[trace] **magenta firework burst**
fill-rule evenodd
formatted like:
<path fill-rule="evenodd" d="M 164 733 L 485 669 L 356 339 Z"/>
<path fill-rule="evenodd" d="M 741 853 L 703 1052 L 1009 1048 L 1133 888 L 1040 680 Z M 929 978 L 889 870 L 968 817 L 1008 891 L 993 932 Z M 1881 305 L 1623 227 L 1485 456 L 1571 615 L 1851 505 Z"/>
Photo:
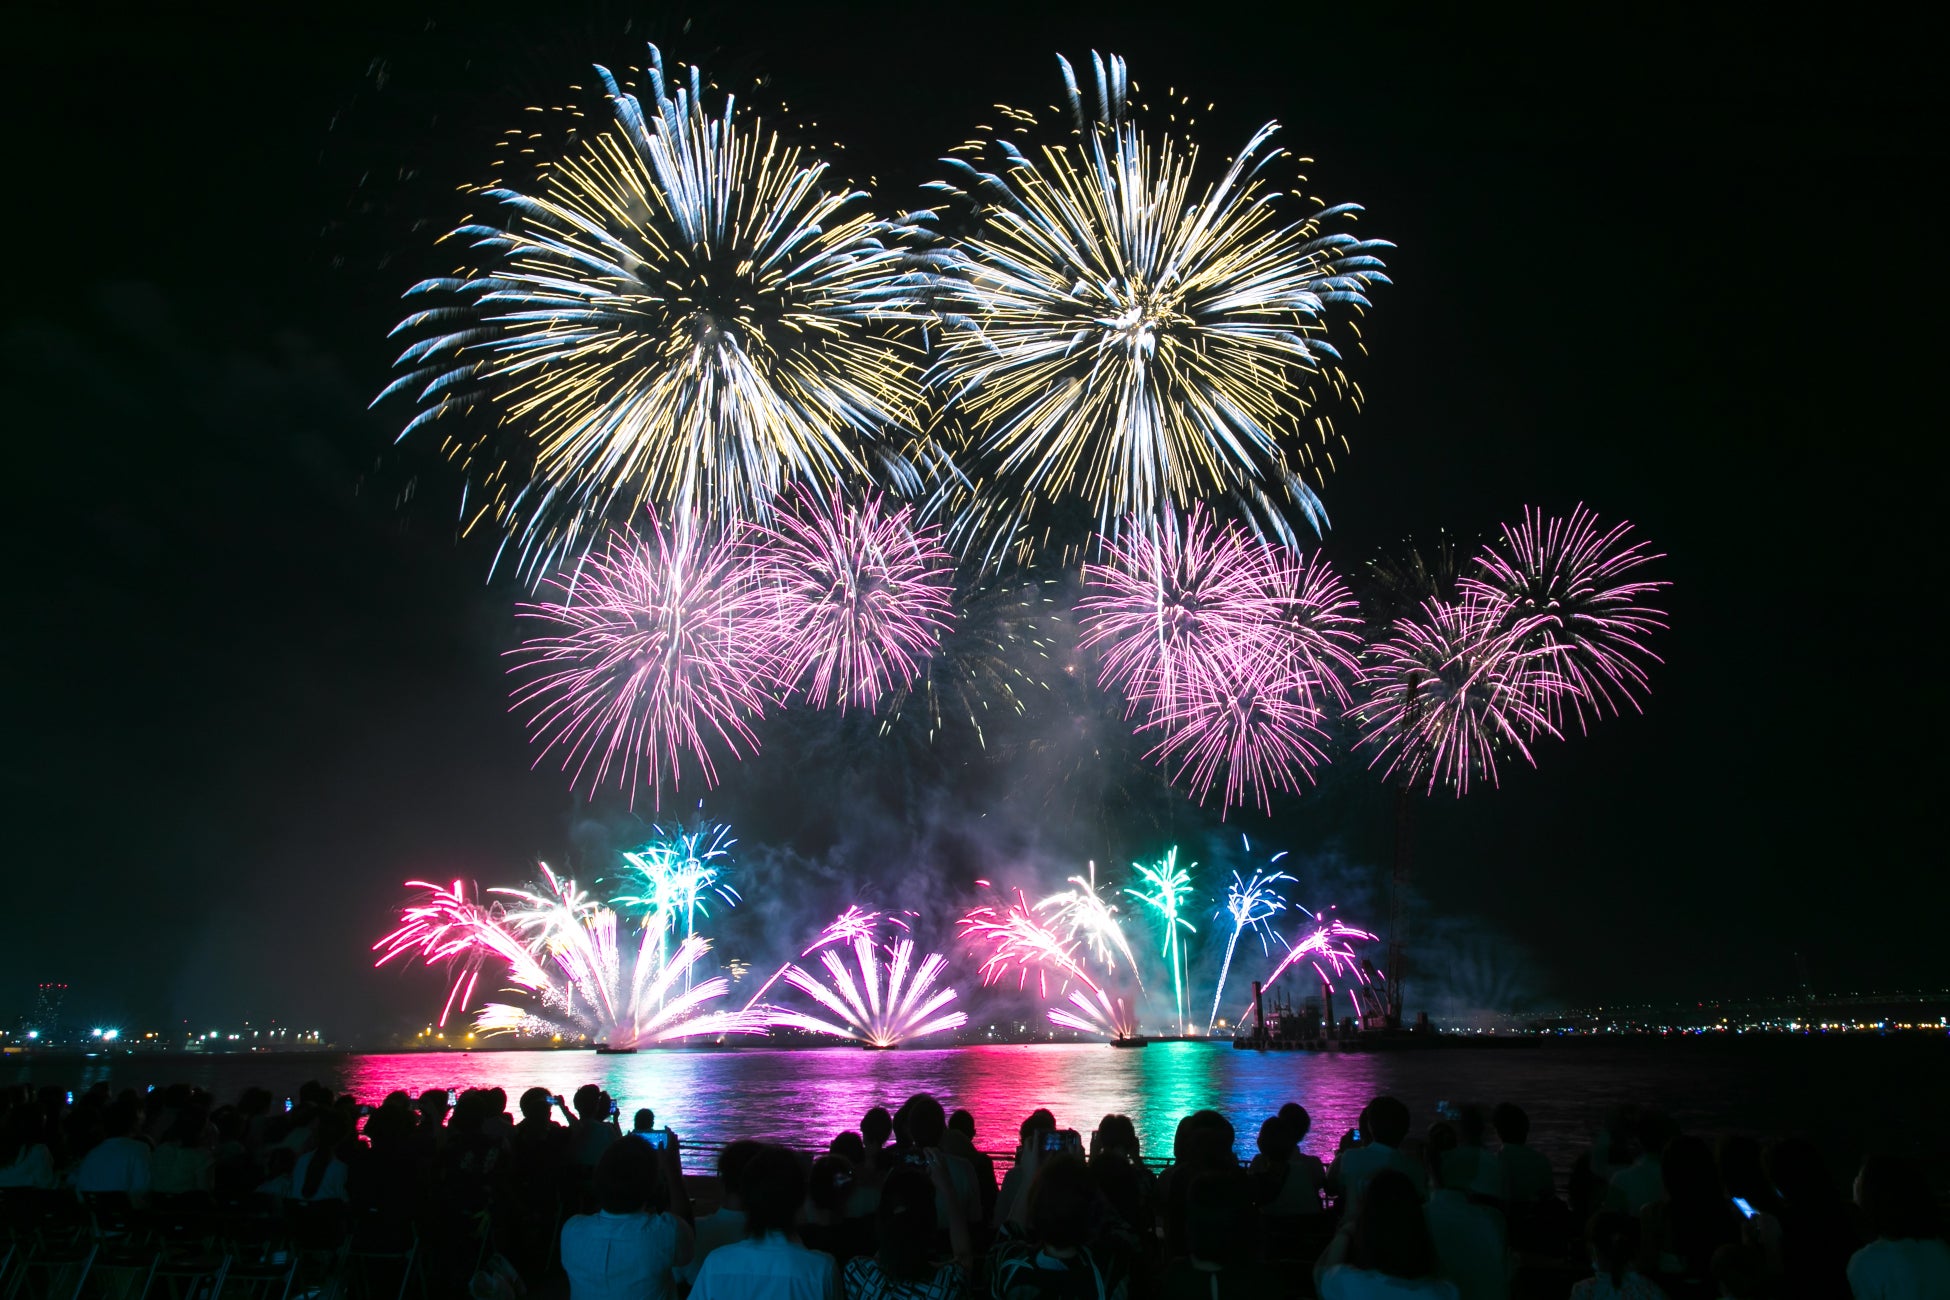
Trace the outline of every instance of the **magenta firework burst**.
<path fill-rule="evenodd" d="M 941 546 L 938 528 L 917 524 L 912 507 L 890 508 L 878 494 L 853 504 L 800 489 L 791 509 L 777 512 L 770 524 L 753 530 L 751 555 L 766 610 L 765 650 L 785 691 L 801 691 L 816 706 L 874 708 L 886 694 L 909 686 L 938 647 L 953 618 L 950 556 Z"/>
<path fill-rule="evenodd" d="M 1164 733 L 1146 756 L 1170 768 L 1172 781 L 1184 784 L 1202 803 L 1215 787 L 1220 786 L 1222 810 L 1252 802 L 1270 813 L 1272 790 L 1300 793 L 1303 779 L 1311 784 L 1314 769 L 1327 760 L 1322 713 L 1310 698 L 1305 678 L 1278 664 L 1261 664 L 1244 655 L 1231 655 L 1188 683 L 1169 707 L 1158 710 L 1142 730 Z"/>
<path fill-rule="evenodd" d="M 857 934 L 850 943 L 855 965 L 850 970 L 836 946 L 825 946 L 818 956 L 826 978 L 793 963 L 785 967 L 784 982 L 811 998 L 822 1009 L 815 1014 L 778 1007 L 767 1013 L 771 1024 L 852 1039 L 867 1047 L 884 1048 L 967 1024 L 965 1012 L 949 1009 L 958 995 L 953 987 L 936 987 L 947 961 L 938 953 L 928 953 L 916 964 L 914 940 L 902 936 L 883 949 L 872 934 Z"/>
<path fill-rule="evenodd" d="M 1549 699 L 1565 687 L 1543 651 L 1524 646 L 1518 630 L 1507 626 L 1505 600 L 1468 595 L 1458 601 L 1425 600 L 1413 614 L 1396 619 L 1385 636 L 1371 647 L 1363 678 L 1369 689 L 1368 701 L 1356 711 L 1364 727 L 1358 743 L 1375 748 L 1370 766 L 1383 765 L 1383 777 L 1399 776 L 1406 785 L 1447 785 L 1462 795 L 1473 777 L 1497 782 L 1498 751 L 1513 752 L 1535 765 L 1529 744 L 1539 734 L 1557 735 Z"/>
<path fill-rule="evenodd" d="M 980 976 L 985 985 L 996 984 L 1014 975 L 1019 988 L 1026 988 L 1032 975 L 1036 978 L 1039 997 L 1050 999 L 1054 980 L 1057 995 L 1067 1004 L 1046 1009 L 1048 1019 L 1059 1027 L 1121 1039 L 1137 1035 L 1137 1024 L 1133 1008 L 1124 998 L 1112 994 L 1088 973 L 1079 957 L 1075 941 L 1065 939 L 1037 916 L 1023 893 L 1017 889 L 1014 903 L 973 908 L 958 923 L 962 939 L 975 947 L 981 955 Z"/>
<path fill-rule="evenodd" d="M 1586 730 L 1586 712 L 1618 714 L 1622 702 L 1636 708 L 1648 685 L 1645 663 L 1660 661 L 1648 645 L 1649 637 L 1666 626 L 1664 611 L 1652 602 L 1668 583 L 1648 578 L 1643 569 L 1659 557 L 1643 542 L 1631 541 L 1631 524 L 1622 522 L 1602 532 L 1596 514 L 1580 503 L 1567 518 L 1548 516 L 1540 509 L 1526 509 L 1519 524 L 1502 526 L 1502 542 L 1487 544 L 1475 560 L 1476 572 L 1459 580 L 1464 592 L 1505 601 L 1506 621 L 1526 647 L 1541 649 L 1567 689 L 1546 693 L 1545 706 L 1556 723 L 1567 709 Z"/>
<path fill-rule="evenodd" d="M 668 528 L 653 515 L 647 537 L 630 530 L 612 533 L 607 551 L 548 581 L 559 599 L 518 605 L 518 614 L 550 627 L 509 653 L 525 680 L 513 693 L 514 707 L 528 711 L 531 736 L 545 754 L 559 749 L 573 785 L 599 786 L 612 776 L 633 792 L 640 779 L 659 800 L 664 780 L 680 785 L 682 756 L 689 753 L 707 786 L 718 781 L 712 746 L 722 746 L 735 758 L 758 747 L 749 722 L 772 704 L 759 629 L 763 608 L 736 545 L 708 537 L 695 517 Z"/>

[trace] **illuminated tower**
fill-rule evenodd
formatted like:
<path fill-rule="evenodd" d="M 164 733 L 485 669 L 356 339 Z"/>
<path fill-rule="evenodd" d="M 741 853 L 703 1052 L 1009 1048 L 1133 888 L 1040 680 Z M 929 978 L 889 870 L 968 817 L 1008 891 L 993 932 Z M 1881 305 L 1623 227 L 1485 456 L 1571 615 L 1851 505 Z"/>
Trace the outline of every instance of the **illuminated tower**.
<path fill-rule="evenodd" d="M 41 1042 L 61 1041 L 63 1036 L 62 1009 L 68 986 L 64 983 L 42 982 L 37 987 L 37 994 L 30 1028 L 36 1031 Z"/>

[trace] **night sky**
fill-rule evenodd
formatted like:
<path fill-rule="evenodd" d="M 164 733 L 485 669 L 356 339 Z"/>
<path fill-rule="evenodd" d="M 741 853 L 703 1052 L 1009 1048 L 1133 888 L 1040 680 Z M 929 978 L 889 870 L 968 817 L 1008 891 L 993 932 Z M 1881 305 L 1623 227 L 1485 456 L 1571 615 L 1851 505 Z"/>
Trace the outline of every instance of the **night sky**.
<path fill-rule="evenodd" d="M 631 825 L 620 798 L 587 803 L 533 758 L 505 696 L 515 585 L 487 579 L 492 541 L 455 539 L 457 479 L 429 445 L 392 445 L 404 408 L 365 409 L 389 376 L 399 292 L 448 262 L 430 243 L 469 207 L 454 188 L 484 175 L 498 133 L 603 61 L 641 62 L 644 38 L 732 83 L 761 72 L 888 210 L 919 205 L 934 162 L 1003 103 L 1051 104 L 1058 53 L 1123 52 L 1139 84 L 1218 102 L 1197 133 L 1216 161 L 1274 117 L 1322 196 L 1366 205 L 1362 229 L 1398 242 L 1355 369 L 1369 403 L 1336 419 L 1354 446 L 1325 485 L 1330 553 L 1350 569 L 1382 547 L 1447 528 L 1466 544 L 1529 504 L 1629 517 L 1666 553 L 1673 622 L 1649 710 L 1541 750 L 1541 768 L 1418 810 L 1415 863 L 1430 935 L 1473 963 L 1487 999 L 1524 1004 L 1791 992 L 1801 951 L 1818 991 L 1942 986 L 1943 857 L 1923 819 L 1942 804 L 1943 678 L 1935 663 L 1941 370 L 1943 142 L 1933 40 L 1860 10 L 1812 15 L 1485 19 L 1404 5 L 1136 11 L 1115 5 L 599 7 L 579 16 L 497 4 L 276 6 L 184 16 L 41 4 L 12 19 L 14 175 L 6 322 L 11 561 L 8 938 L 0 948 L 0 1017 L 25 1009 L 37 979 L 68 981 L 77 1011 L 137 1023 L 278 1016 L 346 1031 L 412 1022 L 434 997 L 430 980 L 365 969 L 404 877 L 519 880 L 535 858 L 584 862 Z M 754 881 L 813 911 L 876 879 L 967 881 L 1007 859 L 1138 853 L 1169 836 L 1217 843 L 1190 804 L 1130 825 L 1021 791 L 1021 774 L 872 749 L 865 730 L 801 725 L 765 732 L 769 750 L 707 798 L 754 852 Z M 1344 758 L 1319 791 L 1231 821 L 1356 898 L 1389 856 L 1390 800 L 1359 760 Z"/>

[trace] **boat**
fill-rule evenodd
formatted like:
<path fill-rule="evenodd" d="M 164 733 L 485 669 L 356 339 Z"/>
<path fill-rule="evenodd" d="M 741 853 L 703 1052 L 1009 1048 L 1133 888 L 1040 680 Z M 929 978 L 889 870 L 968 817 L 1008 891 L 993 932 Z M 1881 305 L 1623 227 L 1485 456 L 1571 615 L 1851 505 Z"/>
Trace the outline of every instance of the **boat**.
<path fill-rule="evenodd" d="M 594 1044 L 594 1053 L 600 1055 L 619 1055 L 636 1054 L 637 1050 L 635 1047 L 614 1047 L 606 1043 L 600 1043 Z"/>
<path fill-rule="evenodd" d="M 1131 1036 L 1121 1036 L 1113 1038 L 1110 1045 L 1116 1048 L 1142 1048 L 1147 1046 L 1150 1040 L 1142 1035 L 1133 1035 Z"/>

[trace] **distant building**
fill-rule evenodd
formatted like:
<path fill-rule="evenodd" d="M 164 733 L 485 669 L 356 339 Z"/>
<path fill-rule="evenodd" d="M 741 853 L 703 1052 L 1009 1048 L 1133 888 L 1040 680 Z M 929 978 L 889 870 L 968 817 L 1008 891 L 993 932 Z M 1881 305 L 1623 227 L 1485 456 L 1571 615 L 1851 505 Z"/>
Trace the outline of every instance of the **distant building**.
<path fill-rule="evenodd" d="M 27 1028 L 35 1032 L 40 1042 L 62 1042 L 66 1036 L 62 1013 L 68 986 L 64 983 L 43 982 L 39 984 L 33 1012 Z"/>

